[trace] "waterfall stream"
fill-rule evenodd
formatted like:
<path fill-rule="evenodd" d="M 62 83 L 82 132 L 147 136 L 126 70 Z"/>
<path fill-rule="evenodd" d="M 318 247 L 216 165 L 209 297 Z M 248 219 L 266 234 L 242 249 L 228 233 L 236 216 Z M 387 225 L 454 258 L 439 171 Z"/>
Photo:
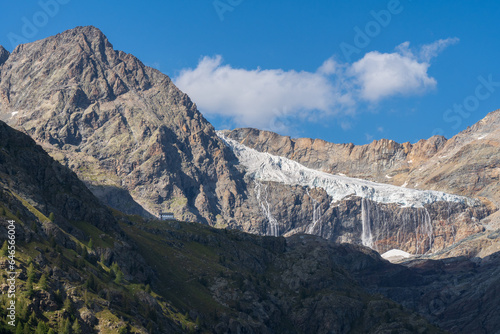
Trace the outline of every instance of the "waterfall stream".
<path fill-rule="evenodd" d="M 270 206 L 268 200 L 267 185 L 263 185 L 259 182 L 255 182 L 255 189 L 257 201 L 258 201 L 262 212 L 267 219 L 269 224 L 268 235 L 275 236 L 279 236 L 279 226 L 278 222 L 272 215 Z"/>
<path fill-rule="evenodd" d="M 362 233 L 361 237 L 362 243 L 365 246 L 373 249 L 374 244 L 373 243 L 373 238 L 371 229 L 370 210 L 370 202 L 363 198 L 361 202 L 362 212 Z"/>
<path fill-rule="evenodd" d="M 314 232 L 316 229 L 317 224 L 321 221 L 322 216 L 321 211 L 321 204 L 310 195 L 309 190 L 306 190 L 306 192 L 309 197 L 313 203 L 313 216 L 312 223 L 307 229 L 306 233 L 309 234 L 315 234 Z M 321 235 L 321 225 L 320 223 L 319 228 L 320 229 L 319 233 L 315 233 L 318 235 Z"/>

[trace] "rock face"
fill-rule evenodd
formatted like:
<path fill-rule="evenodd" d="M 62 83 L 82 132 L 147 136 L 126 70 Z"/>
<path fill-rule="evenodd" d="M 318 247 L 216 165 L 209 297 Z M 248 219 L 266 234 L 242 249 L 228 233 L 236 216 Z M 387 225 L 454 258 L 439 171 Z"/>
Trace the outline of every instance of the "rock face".
<path fill-rule="evenodd" d="M 482 232 L 485 228 L 478 222 L 488 214 L 489 210 L 482 205 L 470 206 L 462 203 L 436 202 L 421 208 L 402 207 L 394 203 L 390 204 L 378 203 L 361 197 L 352 197 L 336 202 L 321 188 L 309 190 L 303 187 L 286 185 L 274 182 L 263 182 L 255 181 L 254 188 L 250 189 L 248 203 L 251 208 L 260 208 L 260 213 L 255 213 L 241 224 L 243 230 L 256 234 L 289 236 L 302 233 L 313 234 L 337 242 L 345 242 L 364 245 L 382 253 L 392 249 L 400 249 L 413 254 L 424 254 L 440 251 L 458 241 L 476 233 Z"/>
<path fill-rule="evenodd" d="M 246 217 L 253 217 L 243 224 L 244 229 L 250 232 L 277 236 L 282 235 L 288 236 L 299 233 L 315 234 L 336 242 L 345 242 L 361 244 L 383 253 L 392 249 L 398 249 L 414 254 L 432 253 L 444 249 L 457 241 L 484 230 L 478 221 L 488 215 L 491 210 L 480 202 L 467 198 L 434 191 L 425 191 L 392 186 L 316 171 L 286 158 L 256 151 L 226 137 L 222 131 L 218 133 L 233 150 L 246 174 L 249 192 L 248 201 L 250 208 L 260 208 L 260 217 L 254 213 L 246 213 Z"/>
<path fill-rule="evenodd" d="M 214 129 L 202 116 L 188 96 L 178 90 L 168 77 L 153 69 L 145 66 L 132 55 L 115 50 L 101 31 L 93 27 L 79 27 L 40 41 L 18 46 L 0 67 L 0 118 L 12 126 L 25 131 L 44 147 L 52 156 L 75 171 L 102 200 L 115 199 L 110 204 L 125 212 L 157 214 L 160 210 L 173 211 L 178 218 L 214 224 L 217 219 L 222 223 L 230 221 L 244 191 L 244 185 L 238 184 L 239 176 L 228 161 L 235 158 L 215 134 Z"/>
<path fill-rule="evenodd" d="M 304 193 L 304 188 L 294 187 L 292 191 L 285 186 L 274 183 L 261 183 L 260 198 L 264 198 L 272 209 L 265 213 L 267 220 L 261 222 L 262 230 L 271 235 L 277 229 L 280 235 L 289 236 L 302 233 L 318 235 L 326 239 L 341 243 L 345 242 L 364 245 L 378 251 L 381 254 L 392 249 L 399 249 L 414 254 L 423 254 L 437 252 L 466 237 L 483 231 L 483 227 L 479 224 L 479 220 L 487 215 L 488 211 L 482 206 L 468 206 L 464 204 L 441 202 L 436 202 L 421 208 L 402 207 L 396 204 L 386 204 L 374 202 L 365 198 L 355 197 L 335 202 L 319 188 Z M 258 205 L 268 205 L 260 201 Z M 259 197 L 251 192 L 253 196 Z"/>

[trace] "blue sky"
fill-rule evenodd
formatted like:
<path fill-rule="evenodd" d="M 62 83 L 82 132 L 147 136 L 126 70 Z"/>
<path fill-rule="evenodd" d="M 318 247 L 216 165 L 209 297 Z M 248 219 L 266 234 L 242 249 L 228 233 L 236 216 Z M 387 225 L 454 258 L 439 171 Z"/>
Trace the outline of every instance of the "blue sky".
<path fill-rule="evenodd" d="M 481 119 L 489 112 L 500 108 L 500 45 L 498 41 L 500 3 L 496 1 L 418 1 L 414 0 L 362 1 L 307 1 L 195 0 L 150 1 L 42 0 L 4 3 L 0 15 L 0 44 L 11 51 L 17 43 L 40 39 L 80 25 L 94 25 L 103 31 L 115 48 L 135 55 L 147 65 L 154 67 L 168 75 L 196 102 L 200 111 L 218 128 L 248 126 L 269 129 L 285 135 L 319 138 L 338 143 L 349 142 L 364 144 L 380 138 L 414 142 L 438 134 L 450 137 Z"/>

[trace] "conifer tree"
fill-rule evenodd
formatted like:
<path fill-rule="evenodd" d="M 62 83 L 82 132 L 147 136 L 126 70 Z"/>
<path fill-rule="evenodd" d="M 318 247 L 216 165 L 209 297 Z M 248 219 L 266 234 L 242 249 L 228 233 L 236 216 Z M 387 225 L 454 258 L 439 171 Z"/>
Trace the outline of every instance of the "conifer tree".
<path fill-rule="evenodd" d="M 43 290 L 47 290 L 47 286 L 48 287 L 46 274 L 43 274 L 40 279 L 39 282 L 40 288 Z"/>
<path fill-rule="evenodd" d="M 2 246 L 0 253 L 3 256 L 7 256 L 8 254 L 8 245 L 7 240 L 5 240 Z"/>
<path fill-rule="evenodd" d="M 82 334 L 82 331 L 77 318 L 76 320 L 75 318 L 74 324 L 73 322 L 72 330 L 73 334 Z"/>

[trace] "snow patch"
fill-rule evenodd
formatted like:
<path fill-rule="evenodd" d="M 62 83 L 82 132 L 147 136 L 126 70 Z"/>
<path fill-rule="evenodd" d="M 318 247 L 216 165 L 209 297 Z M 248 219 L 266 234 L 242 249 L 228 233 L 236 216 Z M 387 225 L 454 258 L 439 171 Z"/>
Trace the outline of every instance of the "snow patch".
<path fill-rule="evenodd" d="M 399 261 L 404 259 L 409 258 L 412 256 L 411 254 L 401 250 L 397 249 L 392 249 L 382 254 L 381 257 L 391 262 L 394 262 Z"/>
<path fill-rule="evenodd" d="M 11 113 L 11 117 L 13 117 L 19 113 L 19 112 L 16 111 Z"/>
<path fill-rule="evenodd" d="M 218 136 L 231 148 L 241 164 L 246 168 L 246 173 L 254 179 L 260 181 L 277 182 L 292 185 L 297 185 L 312 188 L 318 187 L 323 188 L 332 199 L 332 202 L 337 202 L 349 196 L 356 196 L 381 203 L 395 203 L 405 207 L 424 207 L 424 205 L 440 201 L 466 203 L 470 205 L 474 203 L 471 199 L 462 196 L 458 196 L 436 191 L 426 191 L 406 188 L 384 184 L 343 176 L 331 174 L 308 168 L 296 162 L 286 158 L 256 151 L 225 136 L 221 131 L 217 131 Z"/>
<path fill-rule="evenodd" d="M 392 177 L 388 175 L 386 175 L 384 176 L 388 179 L 392 179 Z"/>

